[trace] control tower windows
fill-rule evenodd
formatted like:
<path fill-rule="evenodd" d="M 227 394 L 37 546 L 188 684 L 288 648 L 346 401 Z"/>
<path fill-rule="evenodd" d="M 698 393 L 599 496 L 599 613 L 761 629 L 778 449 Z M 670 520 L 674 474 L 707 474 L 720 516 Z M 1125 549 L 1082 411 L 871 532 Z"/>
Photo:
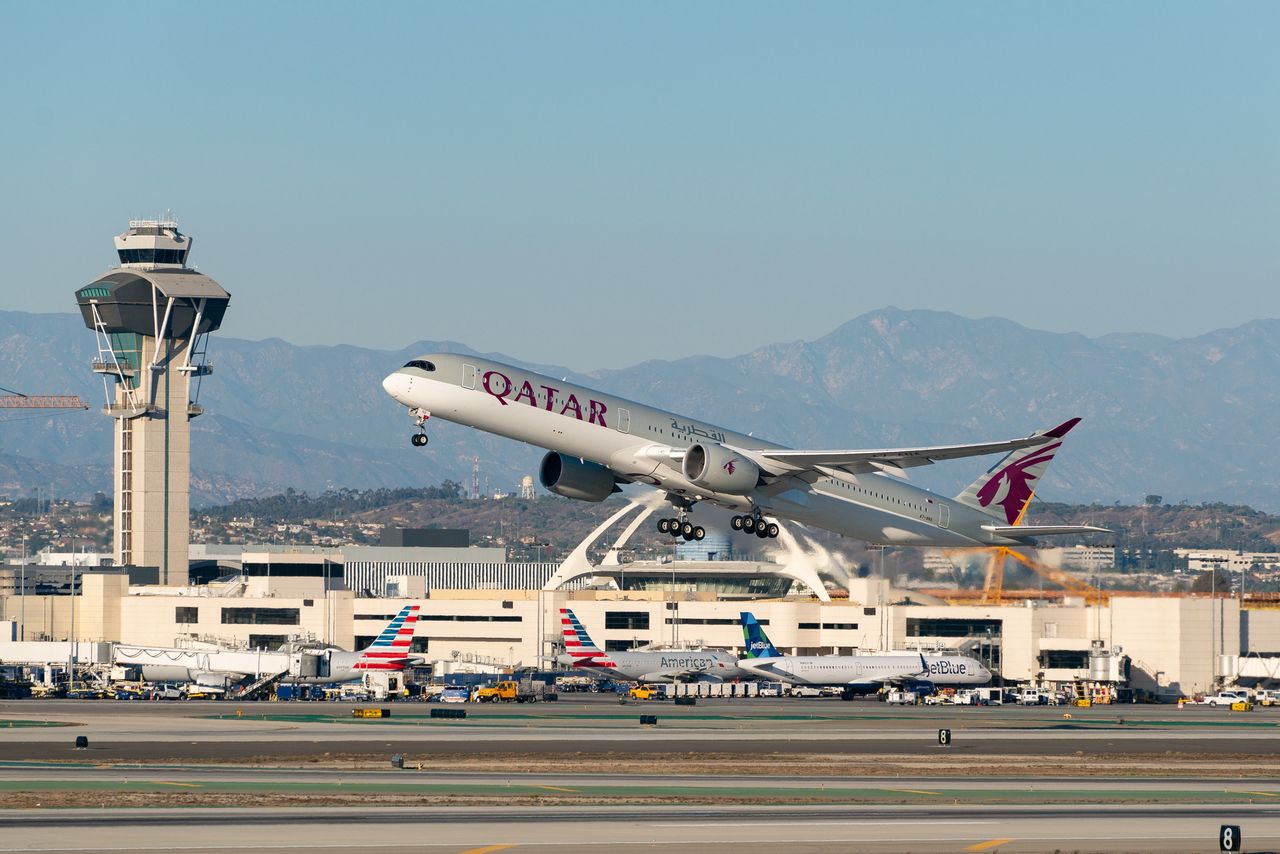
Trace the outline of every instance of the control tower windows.
<path fill-rule="evenodd" d="M 403 366 L 407 368 L 418 368 L 424 371 L 431 372 L 436 370 L 435 366 L 432 362 L 425 360 L 411 360 Z"/>
<path fill-rule="evenodd" d="M 139 249 L 119 249 L 118 253 L 121 263 L 147 263 L 170 264 L 184 264 L 188 250 L 184 249 L 141 248 Z"/>

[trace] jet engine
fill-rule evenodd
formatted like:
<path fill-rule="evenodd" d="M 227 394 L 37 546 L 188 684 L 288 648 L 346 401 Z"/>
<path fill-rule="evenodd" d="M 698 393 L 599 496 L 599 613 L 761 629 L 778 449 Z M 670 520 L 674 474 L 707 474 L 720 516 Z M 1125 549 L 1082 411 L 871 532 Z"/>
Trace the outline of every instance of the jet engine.
<path fill-rule="evenodd" d="M 541 484 L 552 493 L 568 498 L 592 502 L 600 502 L 621 489 L 617 487 L 614 474 L 606 467 L 555 452 L 548 452 L 540 464 L 539 474 Z"/>
<path fill-rule="evenodd" d="M 738 495 L 746 494 L 756 487 L 761 473 L 758 466 L 739 453 L 718 444 L 699 444 L 692 445 L 685 453 L 682 466 L 684 476 L 692 483 L 716 492 Z"/>

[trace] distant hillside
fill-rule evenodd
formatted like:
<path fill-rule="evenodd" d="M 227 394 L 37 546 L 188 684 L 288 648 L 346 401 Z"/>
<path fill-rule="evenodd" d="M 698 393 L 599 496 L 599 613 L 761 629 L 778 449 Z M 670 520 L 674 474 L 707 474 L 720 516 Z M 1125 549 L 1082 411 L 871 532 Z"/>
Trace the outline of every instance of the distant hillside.
<path fill-rule="evenodd" d="M 818 340 L 771 345 L 731 359 L 698 357 L 583 375 L 555 367 L 544 369 L 622 395 L 800 447 L 840 449 L 1014 437 L 1079 414 L 1084 417 L 1039 489 L 1045 500 L 1106 504 L 1139 502 L 1146 493 L 1162 494 L 1168 503 L 1218 501 L 1280 511 L 1280 359 L 1280 321 L 1263 320 L 1185 340 L 1123 334 L 1097 338 L 1037 331 L 1001 319 L 972 320 L 937 312 L 884 309 L 862 315 Z M 456 343 L 423 341 L 393 352 L 344 346 L 298 347 L 279 340 L 250 342 L 220 334 L 211 345 L 215 374 L 206 380 L 199 399 L 209 413 L 193 423 L 193 469 L 197 505 L 297 489 L 415 486 L 448 479 L 470 482 L 470 455 L 482 457 L 482 477 L 505 490 L 535 470 L 541 451 L 444 422 L 433 422 L 432 443 L 423 451 L 409 447 L 410 419 L 381 391 L 380 378 L 415 354 L 432 351 L 470 352 Z M 4 423 L 0 435 L 0 493 L 22 494 L 41 481 L 56 494 L 83 497 L 102 488 L 110 453 L 110 421 L 94 413 L 69 413 L 33 421 Z M 102 397 L 101 383 L 88 370 L 94 339 L 76 316 L 0 312 L 0 385 L 35 392 L 75 392 L 96 404 Z M 992 461 L 974 459 L 913 471 L 913 481 L 952 495 Z M 225 329 L 234 332 L 234 303 Z"/>

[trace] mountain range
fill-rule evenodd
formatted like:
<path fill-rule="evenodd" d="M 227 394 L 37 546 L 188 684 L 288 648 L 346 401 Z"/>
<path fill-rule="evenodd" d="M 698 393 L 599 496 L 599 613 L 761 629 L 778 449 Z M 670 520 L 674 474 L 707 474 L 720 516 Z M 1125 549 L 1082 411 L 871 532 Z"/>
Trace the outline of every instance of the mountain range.
<path fill-rule="evenodd" d="M 999 318 L 969 319 L 947 313 L 887 308 L 860 315 L 819 339 L 769 345 L 732 358 L 693 357 L 588 373 L 520 362 L 515 356 L 485 355 L 796 447 L 850 449 L 1014 438 L 1079 415 L 1083 417 L 1039 489 L 1045 500 L 1091 503 L 1134 502 L 1158 493 L 1168 502 L 1227 501 L 1280 512 L 1280 321 L 1265 319 L 1183 340 L 1138 333 L 1096 337 L 1039 331 Z M 460 426 L 433 420 L 427 448 L 410 448 L 411 420 L 381 389 L 381 378 L 414 356 L 429 352 L 474 352 L 455 342 L 420 341 L 395 351 L 345 346 L 297 346 L 278 339 L 248 341 L 217 333 L 210 344 L 214 374 L 204 380 L 198 400 L 207 412 L 192 424 L 193 503 L 198 505 L 282 491 L 434 484 L 446 478 L 469 484 L 474 456 L 493 489 L 511 489 L 522 475 L 535 473 L 542 451 Z M 0 421 L 0 494 L 30 495 L 37 485 L 66 498 L 110 491 L 111 421 L 95 412 L 14 413 Z M 97 409 L 104 397 L 101 380 L 88 369 L 96 344 L 77 314 L 34 314 L 0 311 L 0 386 L 29 393 L 78 393 Z M 911 471 L 914 482 L 955 493 L 992 460 L 962 461 Z"/>

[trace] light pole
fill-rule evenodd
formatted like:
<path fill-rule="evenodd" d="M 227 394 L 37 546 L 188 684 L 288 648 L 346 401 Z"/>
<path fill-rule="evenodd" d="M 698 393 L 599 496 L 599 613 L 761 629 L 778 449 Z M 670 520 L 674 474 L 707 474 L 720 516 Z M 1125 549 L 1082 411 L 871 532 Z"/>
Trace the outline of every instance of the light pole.
<path fill-rule="evenodd" d="M 20 619 L 21 629 L 20 640 L 25 641 L 25 576 L 27 535 L 22 535 L 22 554 L 20 568 Z"/>

